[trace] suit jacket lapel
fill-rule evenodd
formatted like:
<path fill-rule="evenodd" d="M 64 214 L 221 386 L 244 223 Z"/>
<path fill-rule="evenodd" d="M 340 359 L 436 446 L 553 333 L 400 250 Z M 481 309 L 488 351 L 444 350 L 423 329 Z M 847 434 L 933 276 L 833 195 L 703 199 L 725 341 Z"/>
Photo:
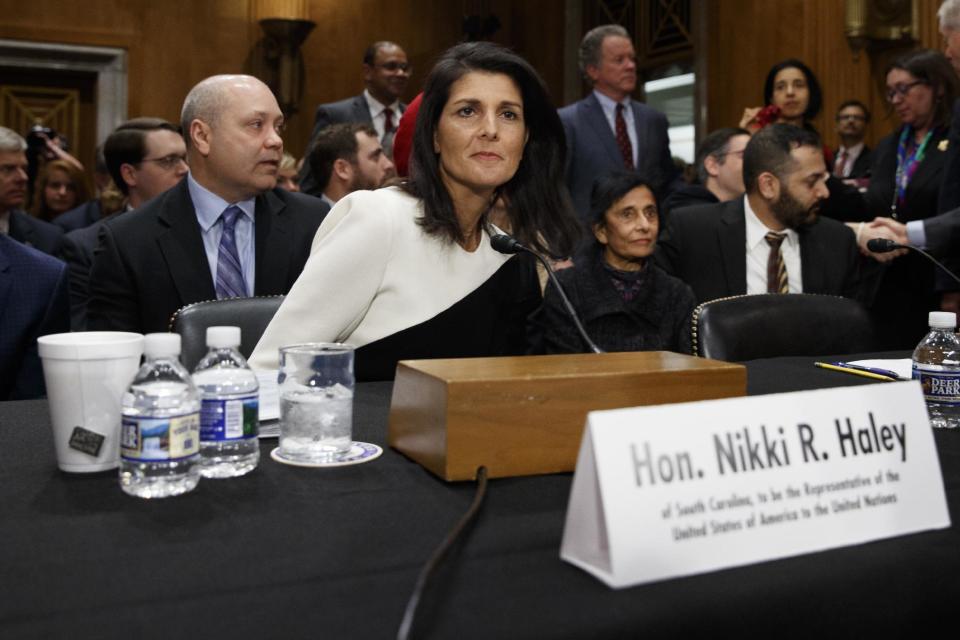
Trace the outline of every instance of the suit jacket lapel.
<path fill-rule="evenodd" d="M 183 303 L 214 299 L 216 295 L 209 265 L 202 240 L 201 231 L 187 186 L 187 180 L 184 179 L 164 197 L 164 201 L 158 217 L 158 223 L 167 229 L 161 232 L 157 239 L 158 245 Z"/>
<path fill-rule="evenodd" d="M 601 105 L 595 95 L 591 93 L 586 99 L 582 101 L 579 108 L 582 112 L 583 119 L 591 128 L 606 153 L 619 165 L 623 165 L 623 158 L 620 152 L 613 134 L 603 112 Z"/>
<path fill-rule="evenodd" d="M 354 113 L 354 120 L 358 122 L 363 122 L 372 124 L 372 120 L 369 107 L 363 94 L 360 94 L 354 99 L 352 108 Z"/>
<path fill-rule="evenodd" d="M 255 223 L 255 256 L 256 261 L 254 291 L 254 295 L 265 295 L 285 290 L 290 266 L 289 254 L 292 243 L 287 225 L 287 220 L 282 214 L 285 203 L 270 190 L 256 198 Z"/>
<path fill-rule="evenodd" d="M 943 180 L 942 170 L 947 152 L 939 149 L 940 141 L 947 139 L 947 132 L 943 131 L 940 135 L 932 137 L 924 157 L 909 183 L 907 189 L 907 201 L 910 200 L 911 192 L 922 191 L 927 183 L 933 181 L 938 184 Z"/>
<path fill-rule="evenodd" d="M 746 235 L 745 212 L 742 197 L 722 204 L 722 210 L 720 214 L 720 222 L 717 228 L 719 248 L 726 282 L 726 290 L 735 294 L 745 294 L 747 290 L 746 281 Z"/>
<path fill-rule="evenodd" d="M 32 247 L 36 247 L 36 241 L 34 235 L 34 227 L 27 221 L 25 222 L 21 216 L 27 216 L 30 214 L 17 210 L 11 210 L 9 217 L 9 228 L 10 236 L 24 244 Z"/>
<path fill-rule="evenodd" d="M 646 121 L 640 118 L 640 103 L 631 99 L 631 106 L 633 113 L 634 122 L 637 139 L 637 149 L 643 151 L 646 147 Z M 638 150 L 636 155 L 637 159 L 637 165 L 638 169 L 642 168 L 644 164 L 644 154 Z"/>

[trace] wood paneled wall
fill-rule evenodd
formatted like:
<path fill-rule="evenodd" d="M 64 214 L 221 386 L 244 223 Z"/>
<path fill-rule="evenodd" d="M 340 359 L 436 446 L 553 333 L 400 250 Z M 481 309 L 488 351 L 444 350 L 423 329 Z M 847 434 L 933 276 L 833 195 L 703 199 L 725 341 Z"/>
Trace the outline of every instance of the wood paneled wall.
<path fill-rule="evenodd" d="M 185 93 L 198 81 L 211 74 L 243 72 L 248 55 L 263 35 L 256 20 L 267 16 L 306 17 L 318 23 L 302 47 L 307 76 L 300 112 L 289 121 L 285 140 L 287 149 L 296 155 L 302 154 L 312 126 L 315 105 L 355 95 L 363 89 L 361 60 L 368 43 L 389 38 L 403 45 L 414 67 L 407 98 L 415 96 L 437 55 L 460 40 L 463 15 L 476 12 L 495 13 L 503 25 L 494 39 L 526 56 L 545 76 L 556 97 L 562 96 L 564 0 L 493 0 L 477 1 L 421 0 L 391 3 L 381 0 L 94 0 L 73 3 L 68 0 L 0 0 L 0 37 L 35 41 L 122 47 L 129 53 L 129 116 L 153 115 L 176 121 Z"/>
<path fill-rule="evenodd" d="M 874 143 L 898 125 L 895 115 L 890 115 L 883 94 L 883 71 L 891 57 L 911 47 L 877 52 L 853 52 L 844 35 L 845 2 L 837 0 L 704 0 L 696 8 L 705 12 L 706 38 L 703 65 L 705 69 L 708 130 L 737 125 L 745 107 L 762 105 L 764 79 L 769 68 L 778 61 L 793 57 L 802 59 L 817 75 L 823 90 L 823 110 L 814 123 L 829 146 L 837 146 L 833 117 L 839 104 L 849 98 L 859 99 L 869 106 L 874 116 L 868 132 L 868 142 Z M 940 46 L 936 17 L 939 0 L 913 0 L 918 5 L 920 46 L 936 48 Z"/>

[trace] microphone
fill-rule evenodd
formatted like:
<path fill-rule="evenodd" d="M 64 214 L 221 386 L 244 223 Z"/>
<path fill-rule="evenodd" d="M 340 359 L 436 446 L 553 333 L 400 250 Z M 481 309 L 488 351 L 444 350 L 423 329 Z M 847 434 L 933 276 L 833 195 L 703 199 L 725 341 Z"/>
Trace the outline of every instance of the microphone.
<path fill-rule="evenodd" d="M 573 306 L 570 302 L 563 288 L 559 282 L 551 265 L 543 256 L 522 244 L 510 235 L 501 233 L 491 236 L 491 245 L 496 251 L 506 254 L 514 254 L 522 252 L 529 253 L 539 260 L 559 293 L 564 306 L 574 323 L 577 330 L 584 341 L 594 353 L 605 353 L 592 340 L 587 334 Z"/>
<path fill-rule="evenodd" d="M 875 253 L 885 253 L 902 248 L 912 248 L 907 245 L 902 245 L 885 238 L 873 238 L 867 241 L 867 249 Z"/>
<path fill-rule="evenodd" d="M 932 262 L 958 283 L 960 283 L 960 278 L 932 256 L 926 252 L 918 248 L 908 244 L 900 244 L 885 238 L 875 238 L 868 240 L 866 245 L 868 250 L 875 253 L 885 253 L 899 249 L 909 249 L 917 252 Z"/>

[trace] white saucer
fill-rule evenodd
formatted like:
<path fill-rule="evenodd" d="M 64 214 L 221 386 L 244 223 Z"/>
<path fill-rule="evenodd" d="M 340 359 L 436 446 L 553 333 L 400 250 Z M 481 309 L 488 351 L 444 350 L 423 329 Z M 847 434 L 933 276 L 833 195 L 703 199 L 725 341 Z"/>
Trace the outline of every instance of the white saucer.
<path fill-rule="evenodd" d="M 365 463 L 374 460 L 382 455 L 383 449 L 379 446 L 374 444 L 354 441 L 349 450 L 335 461 L 323 462 L 309 462 L 289 459 L 282 456 L 279 447 L 273 449 L 270 454 L 272 459 L 280 463 L 298 467 L 315 468 L 341 467 Z"/>

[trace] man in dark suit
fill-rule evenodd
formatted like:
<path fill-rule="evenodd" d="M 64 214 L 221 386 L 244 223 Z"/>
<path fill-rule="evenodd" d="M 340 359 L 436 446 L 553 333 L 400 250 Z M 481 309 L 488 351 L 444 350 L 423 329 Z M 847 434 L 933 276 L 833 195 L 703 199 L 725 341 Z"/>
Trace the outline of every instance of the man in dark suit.
<path fill-rule="evenodd" d="M 124 122 L 108 136 L 104 145 L 108 168 L 112 178 L 126 199 L 126 210 L 133 210 L 179 183 L 187 172 L 185 143 L 177 127 L 161 118 L 141 117 Z M 85 227 L 67 233 L 63 239 L 63 258 L 68 264 L 71 311 L 71 327 L 75 330 L 85 330 L 87 304 L 89 297 L 89 276 L 104 219 Z"/>
<path fill-rule="evenodd" d="M 285 294 L 299 275 L 308 256 L 313 237 L 328 208 L 319 199 L 275 188 L 284 144 L 279 136 L 284 117 L 269 87 L 249 75 L 212 76 L 195 86 L 185 99 L 180 123 L 186 139 L 190 171 L 186 180 L 135 210 L 105 222 L 90 277 L 88 328 L 147 332 L 166 331 L 171 314 L 186 304 L 216 298 Z"/>
<path fill-rule="evenodd" d="M 558 111 L 565 130 L 567 146 L 566 182 L 578 215 L 588 225 L 590 195 L 595 178 L 612 171 L 635 170 L 666 192 L 675 188 L 680 173 L 671 160 L 666 117 L 661 113 L 631 98 L 637 79 L 634 47 L 626 30 L 618 25 L 605 25 L 593 29 L 584 36 L 580 46 L 579 63 L 582 74 L 594 88 L 589 96 Z"/>
<path fill-rule="evenodd" d="M 681 209 L 672 214 L 658 244 L 655 261 L 665 270 L 690 285 L 699 302 L 735 295 L 759 293 L 816 293 L 858 297 L 859 255 L 853 233 L 841 223 L 818 216 L 819 205 L 829 194 L 826 185 L 827 172 L 820 143 L 816 134 L 794 126 L 777 124 L 763 128 L 754 135 L 744 151 L 743 172 L 746 196 L 723 203 Z"/>
<path fill-rule="evenodd" d="M 314 127 L 307 148 L 308 155 L 320 131 L 331 124 L 346 123 L 363 123 L 371 125 L 375 129 L 388 158 L 392 159 L 393 138 L 401 116 L 407 105 L 400 101 L 409 80 L 412 70 L 404 50 L 396 43 L 381 41 L 370 45 L 365 52 L 363 59 L 363 71 L 366 88 L 362 94 L 337 102 L 319 105 L 316 110 Z M 301 191 L 320 197 L 324 186 L 319 184 L 310 164 L 305 162 L 300 179 Z"/>
<path fill-rule="evenodd" d="M 45 389 L 36 340 L 43 335 L 69 331 L 69 317 L 66 266 L 60 261 L 0 234 L 0 401 L 41 397 Z"/>
<path fill-rule="evenodd" d="M 833 156 L 835 160 L 832 172 L 835 177 L 850 180 L 868 178 L 870 173 L 871 163 L 871 150 L 864 142 L 866 127 L 870 120 L 870 112 L 864 104 L 857 100 L 847 100 L 840 104 L 835 117 L 836 123 L 836 129 L 841 141 L 841 146 L 833 151 Z"/>
<path fill-rule="evenodd" d="M 61 250 L 62 231 L 56 226 L 29 215 L 21 209 L 26 200 L 28 179 L 27 173 L 26 142 L 19 134 L 5 127 L 0 127 L 0 234 L 5 234 L 18 241 L 50 255 L 59 255 Z"/>

